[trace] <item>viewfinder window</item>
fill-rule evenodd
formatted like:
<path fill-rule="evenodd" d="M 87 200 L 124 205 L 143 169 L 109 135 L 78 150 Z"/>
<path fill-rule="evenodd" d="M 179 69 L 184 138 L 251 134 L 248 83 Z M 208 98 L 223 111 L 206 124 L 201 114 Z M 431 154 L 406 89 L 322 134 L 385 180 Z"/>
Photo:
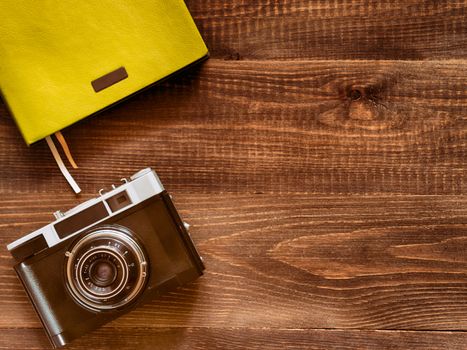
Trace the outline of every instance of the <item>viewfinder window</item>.
<path fill-rule="evenodd" d="M 110 208 L 112 212 L 115 212 L 121 209 L 126 207 L 131 204 L 132 204 L 131 200 L 128 195 L 126 191 L 123 191 L 107 199 L 106 201 Z"/>

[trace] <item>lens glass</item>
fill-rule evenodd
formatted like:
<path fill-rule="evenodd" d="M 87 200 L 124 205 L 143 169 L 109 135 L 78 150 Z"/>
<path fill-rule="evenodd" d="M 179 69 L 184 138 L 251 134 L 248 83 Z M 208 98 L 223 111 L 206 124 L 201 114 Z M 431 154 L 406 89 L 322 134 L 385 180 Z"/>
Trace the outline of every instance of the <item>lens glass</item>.
<path fill-rule="evenodd" d="M 116 279 L 117 273 L 117 269 L 114 263 L 107 260 L 98 260 L 91 265 L 89 271 L 90 269 L 89 275 L 92 282 L 96 285 L 101 287 L 105 287 L 111 284 Z"/>
<path fill-rule="evenodd" d="M 76 267 L 78 280 L 81 288 L 87 293 L 95 297 L 100 297 L 107 298 L 121 291 L 121 290 L 128 281 L 128 269 L 124 261 L 118 252 L 108 247 L 97 247 L 90 250 L 82 256 Z"/>

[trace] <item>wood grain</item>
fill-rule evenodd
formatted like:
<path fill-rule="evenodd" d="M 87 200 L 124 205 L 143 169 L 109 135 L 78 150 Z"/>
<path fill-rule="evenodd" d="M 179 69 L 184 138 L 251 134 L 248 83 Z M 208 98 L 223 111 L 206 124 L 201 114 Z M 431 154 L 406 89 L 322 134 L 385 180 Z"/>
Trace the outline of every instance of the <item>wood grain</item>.
<path fill-rule="evenodd" d="M 174 197 L 183 217 L 192 225 L 192 235 L 206 263 L 206 274 L 196 282 L 166 296 L 115 321 L 119 327 L 211 327 L 328 328 L 440 330 L 467 330 L 467 198 L 455 196 L 406 196 L 402 197 L 370 196 L 366 197 L 290 195 L 178 195 Z M 56 195 L 53 201 L 48 194 L 20 196 L 4 195 L 0 212 L 0 255 L 1 259 L 0 286 L 2 290 L 0 328 L 19 324 L 25 327 L 38 327 L 39 323 L 10 265 L 12 261 L 4 247 L 6 243 L 46 223 L 56 208 L 68 208 L 74 205 L 65 195 Z"/>
<path fill-rule="evenodd" d="M 50 347 L 29 301 L 13 271 L 13 260 L 4 245 L 51 221 L 53 211 L 70 208 L 96 195 L 97 191 L 146 166 L 154 166 L 187 221 L 192 225 L 192 235 L 207 264 L 206 274 L 196 282 L 141 307 L 88 336 L 79 339 L 68 349 L 441 349 L 467 349 L 467 59 L 467 1 L 391 0 L 319 0 L 259 1 L 186 0 L 213 57 L 208 62 L 99 115 L 63 131 L 80 169 L 72 171 L 84 193 L 74 197 L 60 174 L 44 141 L 27 148 L 4 106 L 0 105 L 0 349 L 46 349 Z"/>
<path fill-rule="evenodd" d="M 462 194 L 466 191 L 467 79 L 467 64 L 463 61 L 437 62 L 382 62 L 366 61 L 344 62 L 313 61 L 295 62 L 230 62 L 210 60 L 200 68 L 163 86 L 148 91 L 114 109 L 75 125 L 64 133 L 80 169 L 74 173 L 84 191 L 90 192 L 146 166 L 156 167 L 165 184 L 175 191 L 210 193 L 281 192 L 372 194 L 378 193 L 413 194 Z M 28 149 L 23 143 L 13 123 L 2 108 L 0 112 L 0 157 L 7 166 L 0 167 L 0 192 L 61 192 L 69 190 L 43 141 Z"/>
<path fill-rule="evenodd" d="M 415 350 L 464 350 L 467 339 L 467 334 L 463 332 L 415 332 L 403 331 L 399 332 L 377 331 L 297 329 L 268 329 L 264 328 L 254 329 L 222 328 L 163 328 L 150 331 L 144 328 L 122 328 L 106 327 L 74 342 L 68 349 L 87 349 L 91 347 L 95 350 L 135 349 L 135 344 L 139 344 L 137 349 L 144 350 L 162 349 L 166 350 L 179 349 L 185 350 L 220 349 L 257 349 L 330 350 L 377 349 L 384 350 L 402 349 Z M 5 329 L 0 340 L 0 349 L 9 349 L 13 343 L 16 349 L 27 349 L 31 350 L 50 349 L 47 339 L 42 329 Z"/>
<path fill-rule="evenodd" d="M 187 2 L 214 57 L 228 59 L 369 59 L 414 60 L 467 58 L 467 23 L 465 19 L 467 2 L 463 0 L 442 1 L 400 0 L 385 1 L 373 0 L 348 0 L 332 1 L 312 0 L 276 1 L 213 0 L 207 1 L 189 0 Z"/>

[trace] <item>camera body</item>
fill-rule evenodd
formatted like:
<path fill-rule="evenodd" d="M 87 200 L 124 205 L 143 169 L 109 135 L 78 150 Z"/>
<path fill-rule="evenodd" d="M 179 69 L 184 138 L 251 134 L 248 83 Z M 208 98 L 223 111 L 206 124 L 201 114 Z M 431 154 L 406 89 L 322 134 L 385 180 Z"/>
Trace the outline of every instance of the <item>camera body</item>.
<path fill-rule="evenodd" d="M 187 231 L 188 225 L 181 220 L 168 194 L 154 171 L 147 167 L 132 176 L 130 180 L 122 179 L 123 184 L 105 193 L 100 190 L 100 196 L 81 204 L 65 213 L 59 212 L 54 213 L 56 220 L 8 245 L 8 249 L 18 262 L 15 269 L 39 316 L 53 347 L 59 347 L 133 309 L 139 304 L 150 301 L 156 296 L 196 279 L 203 273 L 204 265 Z"/>

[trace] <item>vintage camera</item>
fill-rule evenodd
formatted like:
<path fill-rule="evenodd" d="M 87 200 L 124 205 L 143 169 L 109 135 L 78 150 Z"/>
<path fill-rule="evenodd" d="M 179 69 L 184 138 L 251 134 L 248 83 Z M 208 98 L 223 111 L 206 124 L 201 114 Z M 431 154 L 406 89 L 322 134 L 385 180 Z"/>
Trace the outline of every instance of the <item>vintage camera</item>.
<path fill-rule="evenodd" d="M 100 196 L 90 200 L 64 213 L 60 212 L 53 213 L 57 220 L 8 245 L 8 249 L 18 262 L 15 269 L 39 316 L 53 346 L 59 347 L 129 311 L 137 305 L 151 300 L 156 296 L 194 280 L 202 274 L 204 266 L 187 231 L 188 225 L 181 220 L 171 200 L 155 172 L 148 167 L 131 176 L 130 180 L 122 179 L 123 184 L 107 192 L 100 191 Z"/>

